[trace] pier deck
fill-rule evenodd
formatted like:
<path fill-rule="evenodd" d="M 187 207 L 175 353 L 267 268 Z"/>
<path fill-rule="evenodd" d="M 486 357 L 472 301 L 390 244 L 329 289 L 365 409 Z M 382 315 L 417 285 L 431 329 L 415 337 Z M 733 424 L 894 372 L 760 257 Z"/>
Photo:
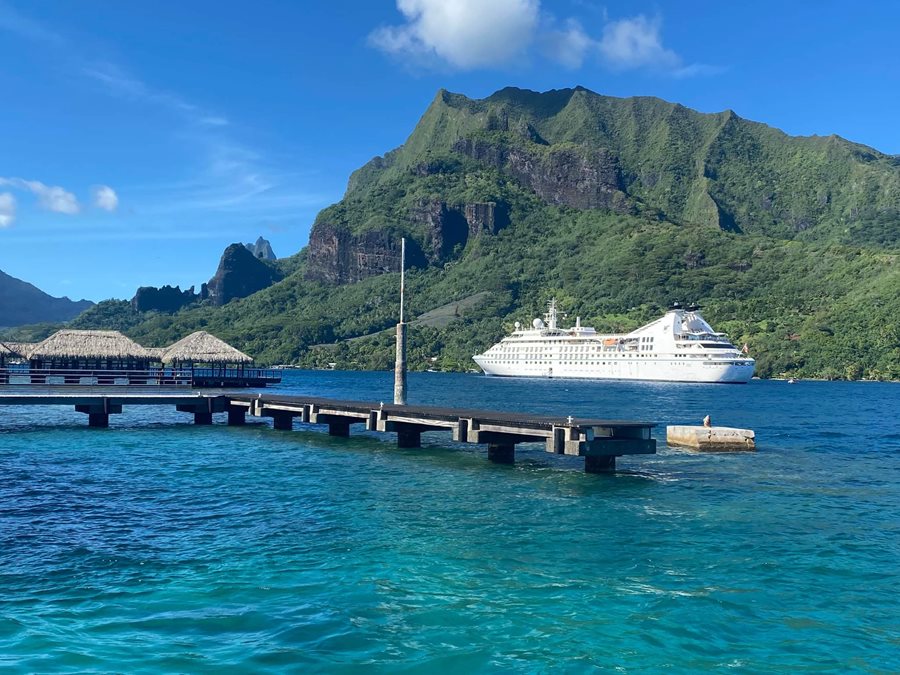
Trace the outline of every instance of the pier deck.
<path fill-rule="evenodd" d="M 73 405 L 78 412 L 87 413 L 91 427 L 107 427 L 110 414 L 120 414 L 126 405 L 175 405 L 177 410 L 193 414 L 195 424 L 211 424 L 215 413 L 227 413 L 229 425 L 243 425 L 247 417 L 272 418 L 274 428 L 282 430 L 292 430 L 295 422 L 327 425 L 329 435 L 348 436 L 353 425 L 361 425 L 368 431 L 397 433 L 398 447 L 420 448 L 422 432 L 440 431 L 449 432 L 454 442 L 487 445 L 489 460 L 500 463 L 514 463 L 516 445 L 520 443 L 543 443 L 546 452 L 584 457 L 586 472 L 606 472 L 615 470 L 615 457 L 627 455 L 656 453 L 656 442 L 651 436 L 652 422 L 586 418 L 415 405 L 397 405 L 364 401 L 339 400 L 308 396 L 292 396 L 241 391 L 199 390 L 186 387 L 129 387 L 51 386 L 47 387 L 0 387 L 0 406 L 31 405 Z"/>

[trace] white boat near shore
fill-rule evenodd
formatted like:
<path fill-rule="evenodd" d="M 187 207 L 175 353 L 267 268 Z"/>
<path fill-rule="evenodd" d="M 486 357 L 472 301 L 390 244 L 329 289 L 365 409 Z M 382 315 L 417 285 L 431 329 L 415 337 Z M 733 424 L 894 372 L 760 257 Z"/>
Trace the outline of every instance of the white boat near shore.
<path fill-rule="evenodd" d="M 635 380 L 710 383 L 747 383 L 754 375 L 755 361 L 733 345 L 723 333 L 717 332 L 702 318 L 698 304 L 682 307 L 676 303 L 662 317 L 626 334 L 601 334 L 591 327 L 581 326 L 579 318 L 571 328 L 559 328 L 556 301 L 551 301 L 544 319 L 534 319 L 531 328 L 524 328 L 517 321 L 513 332 L 482 354 L 472 357 L 486 374 L 495 376 Z"/>

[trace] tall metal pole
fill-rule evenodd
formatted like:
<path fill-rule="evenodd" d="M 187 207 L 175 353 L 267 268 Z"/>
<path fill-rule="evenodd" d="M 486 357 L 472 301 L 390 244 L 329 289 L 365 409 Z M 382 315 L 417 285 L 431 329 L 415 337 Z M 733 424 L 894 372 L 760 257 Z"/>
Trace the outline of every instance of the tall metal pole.
<path fill-rule="evenodd" d="M 400 292 L 400 319 L 396 331 L 396 346 L 394 392 L 394 403 L 400 405 L 406 405 L 407 379 L 407 342 L 406 325 L 404 321 L 405 270 L 405 237 L 401 241 L 401 269 Z"/>

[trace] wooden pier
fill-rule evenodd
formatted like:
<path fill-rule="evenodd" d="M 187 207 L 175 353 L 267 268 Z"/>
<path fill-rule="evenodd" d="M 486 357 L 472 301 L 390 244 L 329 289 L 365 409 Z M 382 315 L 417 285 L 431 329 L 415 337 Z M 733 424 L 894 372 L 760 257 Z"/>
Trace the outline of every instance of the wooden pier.
<path fill-rule="evenodd" d="M 462 409 L 431 406 L 401 405 L 310 397 L 168 387 L 62 387 L 32 387 L 26 392 L 20 387 L 0 387 L 0 406 L 20 406 L 69 405 L 87 415 L 90 427 L 108 427 L 109 415 L 121 413 L 126 405 L 174 405 L 178 411 L 193 414 L 195 424 L 212 424 L 214 413 L 226 413 L 229 426 L 243 425 L 248 417 L 271 418 L 275 429 L 292 430 L 295 422 L 326 425 L 331 436 L 349 436 L 351 427 L 358 425 L 369 431 L 395 433 L 399 448 L 416 448 L 421 446 L 421 434 L 425 432 L 449 432 L 453 442 L 487 445 L 489 460 L 499 463 L 514 463 L 516 445 L 522 443 L 542 443 L 546 452 L 585 457 L 585 471 L 595 473 L 615 471 L 616 456 L 656 453 L 656 442 L 651 436 L 652 422 L 550 416 L 535 414 Z"/>

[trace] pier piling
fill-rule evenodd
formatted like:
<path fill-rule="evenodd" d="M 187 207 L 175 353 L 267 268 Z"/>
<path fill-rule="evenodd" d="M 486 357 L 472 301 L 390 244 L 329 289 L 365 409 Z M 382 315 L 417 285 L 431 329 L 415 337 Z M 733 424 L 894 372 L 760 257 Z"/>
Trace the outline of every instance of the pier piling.
<path fill-rule="evenodd" d="M 275 412 L 273 415 L 273 427 L 277 430 L 293 430 L 293 414 L 286 412 Z"/>
<path fill-rule="evenodd" d="M 616 457 L 613 455 L 598 455 L 590 456 L 585 456 L 585 467 L 584 469 L 586 473 L 613 473 L 616 469 Z"/>
<path fill-rule="evenodd" d="M 211 412 L 202 411 L 194 412 L 194 425 L 211 425 L 213 421 L 212 414 Z"/>
<path fill-rule="evenodd" d="M 397 432 L 397 444 L 399 448 L 421 448 L 421 432 L 417 430 L 409 430 L 399 429 Z"/>
<path fill-rule="evenodd" d="M 228 426 L 241 426 L 245 425 L 246 421 L 247 408 L 233 406 L 229 406 L 227 413 Z"/>
<path fill-rule="evenodd" d="M 350 437 L 350 427 L 349 423 L 340 421 L 328 422 L 328 433 L 330 436 L 343 437 Z"/>
<path fill-rule="evenodd" d="M 88 413 L 89 425 L 90 428 L 109 428 L 109 415 L 104 413 Z"/>
<path fill-rule="evenodd" d="M 111 405 L 108 399 L 102 398 L 93 403 L 89 404 L 75 404 L 75 411 L 88 415 L 88 426 L 91 428 L 109 428 L 109 415 L 122 413 L 122 405 Z"/>
<path fill-rule="evenodd" d="M 515 460 L 515 445 L 512 443 L 490 443 L 488 446 L 488 459 L 492 462 L 502 464 L 514 464 Z"/>

